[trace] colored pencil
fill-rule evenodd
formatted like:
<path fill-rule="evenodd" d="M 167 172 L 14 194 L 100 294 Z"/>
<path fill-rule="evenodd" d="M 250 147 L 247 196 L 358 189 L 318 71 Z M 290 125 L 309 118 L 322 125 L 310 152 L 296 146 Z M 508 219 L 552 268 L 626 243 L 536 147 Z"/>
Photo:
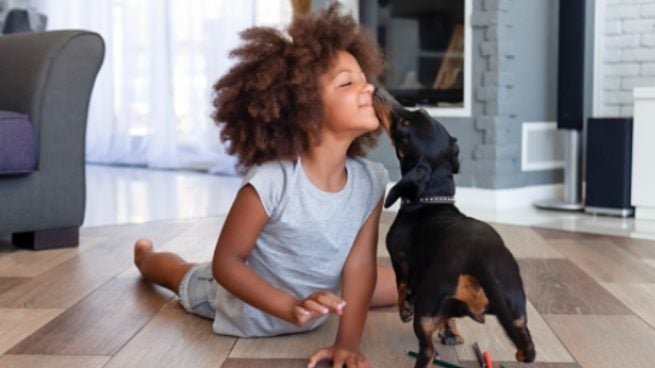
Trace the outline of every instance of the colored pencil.
<path fill-rule="evenodd" d="M 472 346 L 477 360 L 481 368 L 487 368 L 486 365 L 483 355 L 477 343 L 477 342 L 472 345 Z"/>
<path fill-rule="evenodd" d="M 484 360 L 485 358 L 485 363 L 487 368 L 493 368 L 493 366 L 489 352 L 485 351 L 483 354 Z"/>

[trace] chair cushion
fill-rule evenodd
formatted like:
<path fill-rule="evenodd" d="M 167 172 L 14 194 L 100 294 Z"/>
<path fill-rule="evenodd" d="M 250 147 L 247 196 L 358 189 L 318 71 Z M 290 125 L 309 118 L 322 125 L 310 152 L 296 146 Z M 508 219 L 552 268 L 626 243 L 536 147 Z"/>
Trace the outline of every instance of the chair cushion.
<path fill-rule="evenodd" d="M 8 175 L 23 174 L 33 172 L 36 166 L 36 153 L 35 140 L 33 128 L 28 116 L 13 112 L 0 110 L 0 175 Z"/>

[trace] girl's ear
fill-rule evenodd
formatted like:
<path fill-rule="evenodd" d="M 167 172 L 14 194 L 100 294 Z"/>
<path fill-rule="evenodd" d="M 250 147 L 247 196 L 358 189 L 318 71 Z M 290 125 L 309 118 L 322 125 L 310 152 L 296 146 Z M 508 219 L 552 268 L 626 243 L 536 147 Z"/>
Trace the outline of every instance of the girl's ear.
<path fill-rule="evenodd" d="M 389 192 L 384 204 L 385 209 L 389 207 L 399 198 L 415 199 L 424 189 L 430 178 L 431 168 L 428 164 L 420 160 L 414 168 L 413 168 L 404 175 L 399 182 L 394 185 Z"/>

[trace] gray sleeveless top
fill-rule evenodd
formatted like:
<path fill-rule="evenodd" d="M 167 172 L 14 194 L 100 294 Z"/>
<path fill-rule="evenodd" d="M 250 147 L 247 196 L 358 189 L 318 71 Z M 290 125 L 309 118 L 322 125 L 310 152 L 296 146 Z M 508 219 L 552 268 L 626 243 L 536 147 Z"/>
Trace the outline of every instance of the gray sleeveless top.
<path fill-rule="evenodd" d="M 247 262 L 248 266 L 274 286 L 300 299 L 304 299 L 312 293 L 321 290 L 339 293 L 342 270 L 359 230 L 383 195 L 388 179 L 387 170 L 380 164 L 359 158 L 354 159 L 348 158 L 346 162 L 347 184 L 338 192 L 325 192 L 314 186 L 306 176 L 299 161 L 275 161 L 251 168 L 241 185 L 251 184 L 257 192 L 269 219 L 259 236 Z M 268 336 L 298 332 L 314 329 L 325 321 L 327 317 L 317 319 L 300 328 L 242 302 L 214 281 L 214 289 L 209 301 L 216 312 L 213 327 L 215 333 L 243 337 Z"/>

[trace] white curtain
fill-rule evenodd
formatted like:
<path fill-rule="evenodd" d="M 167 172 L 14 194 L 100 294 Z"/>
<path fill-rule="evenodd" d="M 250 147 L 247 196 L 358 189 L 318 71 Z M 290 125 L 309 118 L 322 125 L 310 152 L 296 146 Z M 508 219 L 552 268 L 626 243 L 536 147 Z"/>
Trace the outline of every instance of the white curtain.
<path fill-rule="evenodd" d="M 155 168 L 195 168 L 223 174 L 234 174 L 235 158 L 228 155 L 219 139 L 218 129 L 212 121 L 211 86 L 233 63 L 227 53 L 239 44 L 238 32 L 253 25 L 283 26 L 291 19 L 291 7 L 288 0 L 33 0 L 31 4 L 48 16 L 48 30 L 78 28 L 95 31 L 102 35 L 107 47 L 103 66 L 96 81 L 89 111 L 86 152 L 88 162 L 136 165 L 143 165 Z"/>

